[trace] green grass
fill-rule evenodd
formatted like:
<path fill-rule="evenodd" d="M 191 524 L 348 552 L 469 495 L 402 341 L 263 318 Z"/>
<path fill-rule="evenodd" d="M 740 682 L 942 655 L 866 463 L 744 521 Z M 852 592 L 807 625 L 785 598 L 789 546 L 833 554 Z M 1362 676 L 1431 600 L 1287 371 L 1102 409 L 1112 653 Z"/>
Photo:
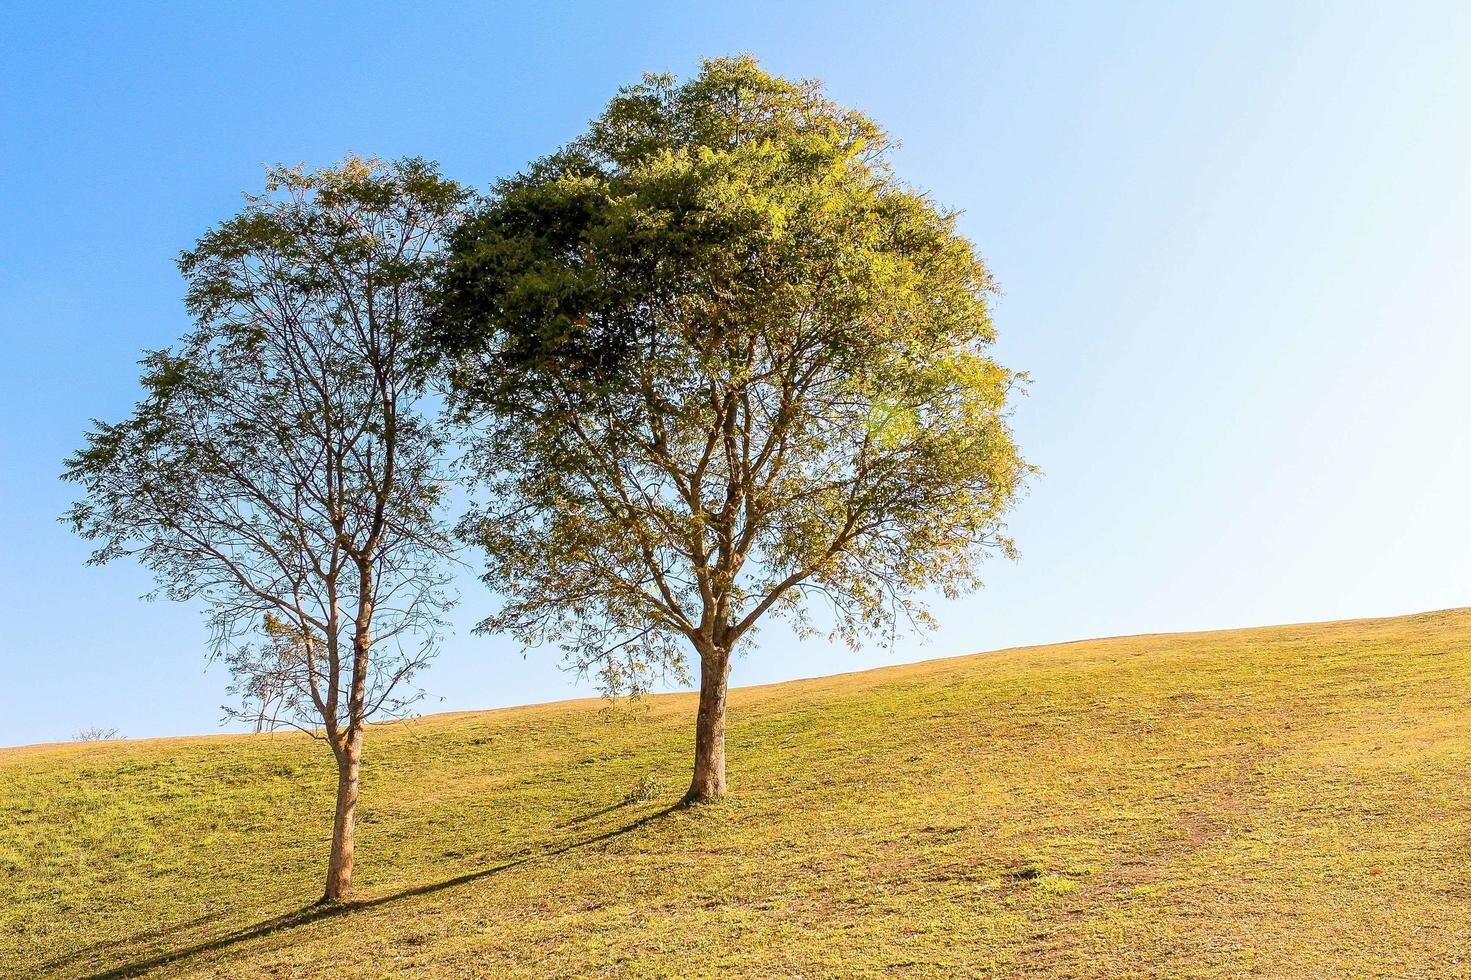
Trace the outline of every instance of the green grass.
<path fill-rule="evenodd" d="M 302 736 L 212 737 L 0 750 L 0 976 L 377 977 L 704 976 L 1471 977 L 1471 612 L 1460 610 L 1394 619 L 1104 640 L 1018 650 L 733 692 L 729 750 L 733 798 L 720 805 L 669 811 L 687 782 L 693 707 L 689 696 L 654 697 L 642 717 L 609 717 L 598 701 L 431 717 L 375 727 L 368 740 L 356 883 L 361 904 L 323 914 L 308 907 L 322 886 L 333 777 L 329 754 Z"/>

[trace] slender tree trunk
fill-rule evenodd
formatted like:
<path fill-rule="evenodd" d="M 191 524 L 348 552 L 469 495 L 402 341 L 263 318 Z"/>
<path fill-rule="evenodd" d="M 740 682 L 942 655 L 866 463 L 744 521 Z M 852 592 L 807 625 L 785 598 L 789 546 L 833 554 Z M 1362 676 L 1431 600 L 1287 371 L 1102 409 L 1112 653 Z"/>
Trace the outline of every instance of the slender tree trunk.
<path fill-rule="evenodd" d="M 363 734 L 360 729 L 348 737 L 338 755 L 338 783 L 331 849 L 323 902 L 337 902 L 349 898 L 352 875 L 355 823 L 355 812 L 359 794 L 359 776 Z"/>
<path fill-rule="evenodd" d="M 717 651 L 707 657 L 702 657 L 700 695 L 696 729 L 695 757 L 692 783 L 685 797 L 685 803 L 699 803 L 714 800 L 724 796 L 727 790 L 725 751 L 725 724 L 730 660 L 728 651 Z"/>
<path fill-rule="evenodd" d="M 354 626 L 352 676 L 347 704 L 349 723 L 346 737 L 340 750 L 334 752 L 338 762 L 339 775 L 331 852 L 323 902 L 345 901 L 350 895 L 355 829 L 355 813 L 359 795 L 359 773 L 364 734 L 364 706 L 371 639 L 373 580 L 371 574 L 371 557 L 359 560 L 359 604 Z M 371 545 L 366 553 L 371 556 Z"/>

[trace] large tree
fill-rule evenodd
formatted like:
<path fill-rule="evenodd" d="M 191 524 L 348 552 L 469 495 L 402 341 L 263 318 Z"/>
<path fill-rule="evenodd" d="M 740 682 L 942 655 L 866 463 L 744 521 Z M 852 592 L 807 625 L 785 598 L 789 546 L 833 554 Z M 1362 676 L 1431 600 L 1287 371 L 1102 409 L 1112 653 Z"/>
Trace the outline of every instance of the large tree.
<path fill-rule="evenodd" d="M 264 727 L 290 724 L 322 736 L 336 758 L 338 785 L 324 901 L 348 896 L 365 725 L 377 712 L 401 713 L 417 696 L 408 683 L 434 652 L 446 597 L 441 564 L 449 536 L 437 512 L 443 491 L 444 441 L 423 411 L 429 378 L 421 345 L 427 289 L 447 231 L 457 222 L 466 194 L 422 160 L 380 163 L 351 157 L 328 169 L 271 168 L 265 193 L 248 197 L 241 213 L 215 227 L 179 259 L 194 327 L 176 348 L 149 352 L 142 362 L 145 397 L 124 422 L 95 423 L 84 448 L 68 460 L 66 475 L 85 489 L 66 517 L 81 535 L 99 542 L 94 563 L 134 555 L 155 572 L 160 595 L 203 600 L 216 652 L 226 658 L 243 703 L 234 710 Z"/>
<path fill-rule="evenodd" d="M 699 664 L 699 701 L 690 803 L 726 792 L 724 732 L 731 657 L 766 613 L 785 615 L 804 634 L 820 627 L 850 642 L 928 618 L 920 599 L 929 586 L 951 595 L 976 585 L 977 562 L 989 551 L 1012 552 L 1001 521 L 1028 473 L 1007 423 L 1007 399 L 1018 377 L 990 359 L 992 278 L 948 212 L 897 180 L 886 163 L 891 143 L 874 121 L 825 98 L 817 83 L 785 81 L 743 58 L 713 60 L 685 84 L 658 75 L 623 90 L 581 138 L 499 185 L 452 240 L 435 332 L 452 365 L 455 406 L 477 431 L 471 459 L 483 483 L 483 498 L 460 531 L 489 554 L 485 580 L 501 598 L 483 628 L 508 630 L 527 645 L 557 642 L 577 668 L 598 671 L 614 688 L 652 668 Z"/>

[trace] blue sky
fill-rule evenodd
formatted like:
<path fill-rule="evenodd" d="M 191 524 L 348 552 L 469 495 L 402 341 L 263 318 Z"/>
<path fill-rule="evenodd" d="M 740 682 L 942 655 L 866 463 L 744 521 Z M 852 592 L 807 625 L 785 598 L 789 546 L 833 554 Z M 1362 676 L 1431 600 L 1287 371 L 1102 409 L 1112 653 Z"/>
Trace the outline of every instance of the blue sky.
<path fill-rule="evenodd" d="M 775 72 L 823 79 L 836 99 L 866 109 L 902 141 L 897 171 L 953 208 L 1001 281 L 999 358 L 1035 378 L 1015 420 L 1027 456 L 1045 471 L 1010 522 L 1023 557 L 991 564 L 985 591 L 938 607 L 939 631 L 859 654 L 767 629 L 733 671 L 746 684 L 1022 644 L 1104 635 L 1395 614 L 1471 602 L 1471 78 L 1471 4 L 1240 3 L 1209 4 L 201 4 L 7 4 L 0 63 L 0 745 L 63 739 L 85 725 L 115 726 L 132 737 L 217 731 L 226 679 L 207 661 L 197 609 L 137 599 L 151 583 L 136 564 L 84 568 L 87 546 L 54 521 L 72 494 L 57 475 L 92 417 L 117 419 L 136 399 L 137 353 L 172 341 L 187 327 L 173 257 L 259 185 L 267 161 L 326 163 L 348 152 L 436 158 L 449 175 L 481 187 L 577 134 L 620 85 L 651 69 L 689 73 L 703 56 L 751 51 Z M 468 634 L 485 595 L 468 576 L 456 629 L 424 682 L 434 696 L 424 710 L 472 709 L 587 694 L 547 654 Z"/>

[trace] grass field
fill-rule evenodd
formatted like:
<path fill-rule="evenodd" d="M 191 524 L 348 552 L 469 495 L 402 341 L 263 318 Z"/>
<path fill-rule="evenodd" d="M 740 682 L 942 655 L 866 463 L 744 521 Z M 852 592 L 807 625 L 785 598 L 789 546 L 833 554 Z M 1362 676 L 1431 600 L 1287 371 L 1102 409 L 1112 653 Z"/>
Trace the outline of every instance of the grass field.
<path fill-rule="evenodd" d="M 597 700 L 426 718 L 375 727 L 368 740 L 354 907 L 318 912 L 334 781 L 330 756 L 303 736 L 231 736 L 0 749 L 0 977 L 156 976 L 257 977 L 748 976 L 1471 977 L 1471 610 L 1399 618 L 1212 633 L 1131 637 L 1016 650 L 733 692 L 730 747 L 732 799 L 696 810 L 669 810 L 687 783 L 693 704 L 689 696 L 654 697 L 642 716 L 610 715 Z M 638 784 L 655 784 L 653 800 L 627 800 Z"/>

